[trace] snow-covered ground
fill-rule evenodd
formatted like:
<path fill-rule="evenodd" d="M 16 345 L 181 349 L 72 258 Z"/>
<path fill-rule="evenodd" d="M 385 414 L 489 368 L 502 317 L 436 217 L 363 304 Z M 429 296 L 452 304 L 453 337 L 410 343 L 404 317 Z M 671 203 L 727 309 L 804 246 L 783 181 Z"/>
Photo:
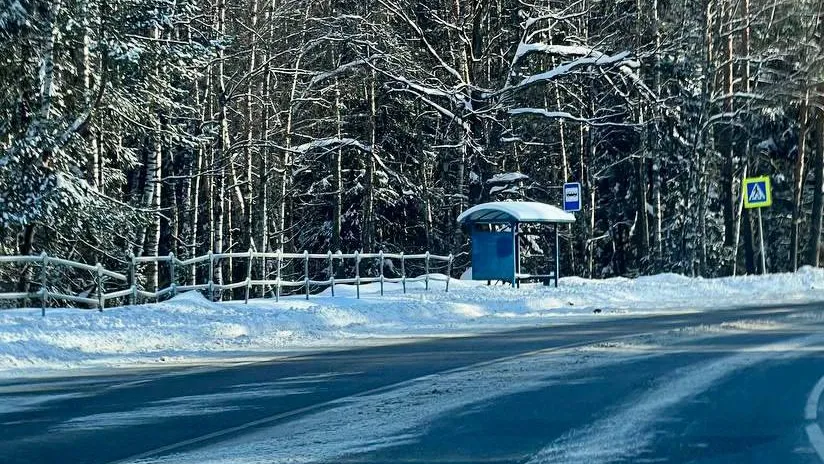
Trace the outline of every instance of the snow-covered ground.
<path fill-rule="evenodd" d="M 185 293 L 163 303 L 106 309 L 102 312 L 74 309 L 49 309 L 44 319 L 38 309 L 17 309 L 0 312 L 0 376 L 29 375 L 54 369 L 113 366 L 223 358 L 393 342 L 420 337 L 463 335 L 506 328 L 575 322 L 588 319 L 648 313 L 710 310 L 733 306 L 824 301 L 824 269 L 803 268 L 798 273 L 715 279 L 695 279 L 669 274 L 631 279 L 588 280 L 574 277 L 562 279 L 559 289 L 530 284 L 516 290 L 505 286 L 487 286 L 479 282 L 452 280 L 447 294 L 442 282 L 430 281 L 430 291 L 424 291 L 422 282 L 407 283 L 408 293 L 403 294 L 399 284 L 385 284 L 385 296 L 380 296 L 378 283 L 361 286 L 361 299 L 355 299 L 354 287 L 337 285 L 335 298 L 327 292 L 306 300 L 301 296 L 282 298 L 279 303 L 269 299 L 253 300 L 247 306 L 241 302 L 211 303 L 197 293 Z"/>

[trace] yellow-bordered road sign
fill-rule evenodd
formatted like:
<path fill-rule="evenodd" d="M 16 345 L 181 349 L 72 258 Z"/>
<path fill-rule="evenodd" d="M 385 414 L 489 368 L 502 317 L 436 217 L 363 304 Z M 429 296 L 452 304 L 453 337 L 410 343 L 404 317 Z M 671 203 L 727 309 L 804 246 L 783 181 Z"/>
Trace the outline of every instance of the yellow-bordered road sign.
<path fill-rule="evenodd" d="M 749 209 L 754 208 L 768 207 L 772 205 L 771 183 L 769 177 L 764 176 L 753 178 L 745 178 L 742 183 L 743 189 L 744 207 Z"/>

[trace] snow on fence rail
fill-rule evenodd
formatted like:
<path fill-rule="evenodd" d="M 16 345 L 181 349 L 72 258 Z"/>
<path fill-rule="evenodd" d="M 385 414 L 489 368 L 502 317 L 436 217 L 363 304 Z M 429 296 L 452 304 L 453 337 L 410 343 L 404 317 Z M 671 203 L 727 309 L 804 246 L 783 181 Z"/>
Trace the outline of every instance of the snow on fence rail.
<path fill-rule="evenodd" d="M 430 281 L 443 281 L 448 293 L 454 259 L 453 255 L 389 253 L 338 253 L 315 254 L 311 253 L 257 252 L 251 250 L 247 252 L 212 253 L 183 260 L 177 258 L 171 253 L 167 256 L 143 257 L 131 257 L 127 275 L 106 269 L 100 264 L 92 265 L 50 256 L 46 254 L 23 256 L 0 256 L 0 264 L 19 264 L 40 266 L 39 280 L 32 279 L 30 283 L 40 285 L 39 290 L 26 292 L 0 292 L 0 300 L 21 300 L 40 299 L 43 317 L 50 300 L 61 300 L 88 305 L 101 311 L 106 307 L 106 302 L 113 299 L 126 299 L 125 304 L 136 304 L 138 297 L 157 300 L 184 291 L 196 290 L 207 292 L 210 299 L 214 300 L 214 293 L 228 290 L 245 289 L 244 301 L 248 303 L 252 288 L 260 287 L 272 289 L 276 300 L 281 297 L 284 288 L 304 288 L 305 298 L 309 299 L 312 286 L 325 286 L 331 289 L 331 295 L 335 297 L 335 285 L 346 284 L 356 286 L 356 297 L 360 299 L 360 285 L 379 282 L 381 296 L 384 292 L 384 283 L 401 283 L 405 294 L 407 282 L 424 282 L 428 291 Z M 93 274 L 96 290 L 94 296 L 90 291 L 77 294 L 69 294 L 50 290 L 49 266 L 54 267 L 61 266 L 73 269 L 89 271 Z M 168 266 L 169 286 L 152 291 L 141 288 L 137 278 L 137 266 L 154 263 L 159 267 L 163 262 Z M 246 278 L 232 282 L 215 282 L 216 268 L 222 260 L 247 259 Z M 191 284 L 177 285 L 177 272 L 180 268 L 208 262 L 208 281 L 199 283 L 194 276 Z M 266 269 L 266 260 L 275 260 L 276 275 L 274 279 L 268 278 L 252 279 L 253 260 L 262 260 Z M 282 271 L 290 260 L 303 263 L 303 278 L 299 280 L 288 280 L 283 278 Z M 335 261 L 354 260 L 354 277 L 335 278 Z M 313 260 L 325 260 L 328 278 L 323 280 L 311 279 L 309 262 Z M 378 276 L 362 276 L 360 272 L 361 262 L 369 259 L 378 260 Z M 400 276 L 390 277 L 384 274 L 386 260 L 400 260 Z M 424 273 L 413 277 L 407 275 L 407 261 L 423 261 Z M 446 277 L 429 273 L 433 262 L 446 263 Z M 104 291 L 108 279 L 125 288 L 111 292 Z"/>

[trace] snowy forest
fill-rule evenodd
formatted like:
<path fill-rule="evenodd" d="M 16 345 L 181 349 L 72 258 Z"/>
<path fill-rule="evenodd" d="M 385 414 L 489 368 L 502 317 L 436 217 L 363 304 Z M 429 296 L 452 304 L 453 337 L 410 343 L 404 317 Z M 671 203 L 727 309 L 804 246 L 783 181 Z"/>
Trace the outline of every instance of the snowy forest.
<path fill-rule="evenodd" d="M 574 225 L 561 228 L 563 273 L 595 278 L 670 272 L 707 277 L 760 272 L 758 213 L 742 208 L 741 178 L 764 175 L 772 179 L 774 204 L 762 210 L 767 269 L 772 273 L 820 263 L 824 177 L 824 5 L 815 0 L 0 0 L 0 254 L 48 254 L 122 269 L 131 256 L 199 256 L 211 251 L 362 251 L 455 253 L 457 274 L 468 264 L 469 238 L 454 219 L 469 206 L 488 201 L 523 199 L 560 205 L 563 182 L 581 182 L 585 200 Z"/>

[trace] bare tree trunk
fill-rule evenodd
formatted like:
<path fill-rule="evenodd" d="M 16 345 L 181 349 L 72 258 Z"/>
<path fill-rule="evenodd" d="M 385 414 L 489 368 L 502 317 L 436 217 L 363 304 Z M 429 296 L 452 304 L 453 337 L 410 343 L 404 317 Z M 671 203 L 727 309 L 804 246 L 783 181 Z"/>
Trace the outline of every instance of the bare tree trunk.
<path fill-rule="evenodd" d="M 217 97 L 219 125 L 218 149 L 212 175 L 216 176 L 214 180 L 214 189 L 217 196 L 214 202 L 214 253 L 222 253 L 224 249 L 224 210 L 226 199 L 225 174 L 225 163 L 230 162 L 228 158 L 229 140 L 226 94 L 225 59 L 224 49 L 220 48 L 218 53 L 217 70 L 217 80 L 218 88 Z M 217 5 L 218 22 L 217 32 L 220 37 L 225 33 L 226 9 L 226 0 L 219 0 Z M 223 284 L 223 266 L 221 261 L 215 267 L 215 275 L 211 277 L 218 284 Z M 218 299 L 222 299 L 222 292 L 218 292 Z"/>
<path fill-rule="evenodd" d="M 83 83 L 84 94 L 83 96 L 84 106 L 90 107 L 93 99 L 92 76 L 92 68 L 90 48 L 91 39 L 89 35 L 90 21 L 89 0 L 81 0 L 79 3 L 79 11 L 82 33 L 82 38 L 80 67 Z M 86 179 L 90 186 L 94 188 L 100 188 L 102 181 L 100 169 L 100 153 L 97 138 L 93 130 L 89 129 L 88 134 L 86 138 L 89 144 Z"/>
<path fill-rule="evenodd" d="M 698 205 L 699 232 L 697 236 L 699 255 L 698 266 L 696 276 L 705 276 L 707 260 L 707 230 L 706 219 L 707 215 L 708 189 L 709 182 L 707 180 L 706 160 L 699 160 L 698 187 L 699 196 Z"/>
<path fill-rule="evenodd" d="M 452 246 L 456 250 L 460 248 L 463 241 L 463 235 L 461 229 L 456 226 L 455 218 L 465 209 L 465 183 L 466 167 L 470 153 L 473 149 L 473 137 L 479 135 L 472 133 L 474 126 L 465 120 L 460 129 L 461 135 L 461 141 L 458 149 L 457 170 L 454 175 L 454 193 L 457 204 L 452 200 L 453 205 L 449 219 L 449 228 L 454 239 Z M 460 0 L 454 0 L 452 7 L 453 22 L 461 32 L 450 31 L 457 36 L 454 40 L 450 40 L 451 50 L 457 61 L 457 69 L 465 85 L 471 86 L 470 61 L 468 46 L 459 37 L 466 34 L 465 25 L 465 14 L 462 9 L 462 4 Z"/>
<path fill-rule="evenodd" d="M 216 215 L 215 208 L 215 180 L 217 164 L 215 153 L 217 148 L 211 143 L 208 147 L 208 158 L 204 158 L 204 167 L 208 174 L 204 177 L 203 192 L 206 202 L 206 207 L 205 216 L 202 220 L 203 226 L 202 232 L 205 247 L 204 252 L 211 252 L 215 250 L 216 237 L 215 234 L 216 227 L 215 226 Z M 213 94 L 214 90 L 214 70 L 212 64 L 207 69 L 203 100 L 203 121 L 209 121 L 214 119 L 214 98 Z M 207 275 L 206 281 L 212 280 L 215 275 Z M 196 270 L 192 269 L 193 277 L 197 278 Z"/>
<path fill-rule="evenodd" d="M 342 144 L 334 152 L 331 169 L 333 178 L 332 219 L 332 228 L 331 245 L 333 250 L 341 250 L 342 194 L 343 187 L 342 176 Z M 339 140 L 342 138 L 342 124 L 340 96 L 340 89 L 337 77 L 335 80 L 335 109 L 336 133 Z"/>
<path fill-rule="evenodd" d="M 163 145 L 163 131 L 165 122 L 158 107 L 156 108 L 154 118 L 154 133 L 152 137 L 152 151 L 149 155 L 149 162 L 147 166 L 147 188 L 152 190 L 151 200 L 145 204 L 152 210 L 152 218 L 149 228 L 144 256 L 158 256 L 158 252 L 161 230 L 161 200 Z M 158 262 L 148 263 L 146 273 L 146 288 L 150 291 L 156 291 L 158 287 Z M 156 41 L 161 39 L 160 28 L 154 27 L 151 34 Z M 157 71 L 163 73 L 162 68 Z"/>
<path fill-rule="evenodd" d="M 655 118 L 653 137 L 652 182 L 652 196 L 655 233 L 654 231 L 655 256 L 653 270 L 660 273 L 664 262 L 663 253 L 663 222 L 661 166 L 662 162 L 661 154 L 662 150 L 661 143 L 662 131 L 660 118 Z M 658 0 L 653 0 L 652 6 L 654 35 L 656 44 L 654 57 L 655 67 L 653 78 L 656 95 L 660 96 L 662 92 L 660 62 L 660 52 L 662 45 L 662 37 L 660 28 L 659 5 Z"/>
<path fill-rule="evenodd" d="M 798 143 L 797 148 L 797 157 L 794 170 L 794 178 L 793 201 L 792 221 L 790 241 L 790 252 L 791 270 L 796 270 L 799 266 L 799 246 L 800 226 L 802 218 L 802 206 L 804 185 L 807 176 L 807 172 L 805 168 L 805 159 L 807 148 L 806 142 L 809 129 L 809 89 L 807 89 L 800 110 L 800 126 Z"/>
<path fill-rule="evenodd" d="M 269 159 L 271 152 L 269 145 L 269 123 L 272 94 L 272 85 L 270 57 L 271 53 L 271 45 L 267 45 L 264 49 L 263 60 L 264 64 L 262 92 L 264 104 L 262 109 L 261 128 L 262 149 L 260 155 L 259 170 L 258 196 L 260 205 L 258 230 L 260 234 L 260 244 L 258 250 L 263 253 L 270 251 L 269 232 L 269 175 L 270 163 Z M 265 10 L 264 23 L 267 29 L 267 36 L 270 41 L 274 39 L 274 20 L 275 2 L 270 2 L 269 8 Z M 259 259 L 258 278 L 265 280 L 267 272 L 266 259 Z M 262 289 L 261 296 L 266 295 L 266 289 Z"/>
<path fill-rule="evenodd" d="M 243 249 L 252 249 L 255 245 L 253 239 L 253 203 L 254 187 L 253 178 L 254 152 L 253 148 L 254 140 L 254 112 L 253 97 L 256 93 L 254 73 L 257 65 L 257 48 L 258 0 L 251 0 L 250 5 L 250 18 L 249 22 L 250 36 L 250 44 L 248 74 L 249 72 L 246 100 L 246 137 L 245 152 L 246 174 L 244 219 L 242 241 Z"/>
<path fill-rule="evenodd" d="M 366 166 L 366 170 L 363 215 L 362 244 L 365 250 L 375 251 L 375 239 L 374 184 L 375 156 L 379 156 L 377 142 L 377 125 L 376 85 L 375 83 L 377 75 L 373 69 L 371 76 L 371 80 L 365 90 L 370 103 L 370 145 L 373 153 L 367 153 Z"/>
<path fill-rule="evenodd" d="M 158 108 L 152 108 L 155 112 L 153 119 L 153 134 L 149 137 L 151 150 L 146 156 L 146 160 L 142 199 L 142 205 L 151 210 L 152 216 L 149 223 L 142 225 L 137 237 L 137 249 L 135 255 L 142 256 L 157 256 L 160 230 L 160 193 L 162 153 L 161 126 L 160 116 Z M 157 262 L 152 262 L 147 265 L 146 273 L 146 289 L 153 292 L 157 285 Z M 150 34 L 155 41 L 160 39 L 160 28 L 154 27 Z"/>
<path fill-rule="evenodd" d="M 21 255 L 29 255 L 32 253 L 35 228 L 34 224 L 30 223 L 25 226 L 23 232 L 18 249 L 18 253 Z M 23 270 L 18 281 L 17 290 L 19 292 L 29 292 L 29 283 L 31 280 L 31 272 L 32 274 L 31 266 L 27 265 Z"/>
<path fill-rule="evenodd" d="M 735 195 L 733 191 L 734 173 L 734 159 L 735 155 L 734 148 L 732 125 L 728 125 L 723 131 L 723 144 L 724 156 L 721 183 L 722 187 L 721 200 L 723 204 L 724 230 L 724 247 L 733 247 L 735 224 Z M 731 114 L 733 109 L 734 75 L 733 18 L 731 0 L 724 0 L 722 23 L 718 26 L 722 29 L 726 26 L 725 37 L 726 64 L 724 71 L 724 91 L 726 95 L 724 101 L 725 113 Z"/>
<path fill-rule="evenodd" d="M 49 25 L 44 49 L 41 56 L 40 73 L 40 106 L 37 116 L 41 125 L 46 125 L 51 118 L 52 101 L 54 97 L 54 73 L 55 45 L 59 31 L 58 18 L 62 9 L 62 0 L 55 0 L 48 14 Z M 35 228 L 35 224 L 29 223 L 25 225 L 19 247 L 20 254 L 25 255 L 31 254 L 33 247 Z M 31 267 L 27 266 L 21 274 L 18 283 L 18 291 L 24 292 L 28 290 L 28 286 L 31 279 Z M 48 165 L 50 161 L 51 151 L 45 150 L 40 157 L 44 165 Z"/>
<path fill-rule="evenodd" d="M 234 223 L 235 215 L 233 199 L 231 195 L 226 195 L 224 199 L 225 203 L 225 208 L 224 213 L 225 217 L 224 242 L 224 246 L 223 251 L 227 253 L 231 253 L 238 250 L 234 250 Z M 235 281 L 235 274 L 234 259 L 230 257 L 225 260 L 226 266 L 226 273 L 224 277 L 229 283 Z M 229 290 L 229 298 L 234 299 L 234 294 L 235 290 Z M 232 176 L 230 179 L 236 186 L 238 182 L 236 177 Z"/>
<path fill-rule="evenodd" d="M 200 195 L 204 153 L 204 149 L 201 143 L 195 150 L 195 162 L 190 171 L 193 177 L 190 182 L 190 187 L 187 196 L 188 202 L 187 207 L 189 227 L 189 234 L 186 238 L 188 257 L 193 257 L 197 256 L 197 246 L 199 238 L 199 230 L 198 225 L 200 217 Z M 196 283 L 196 266 L 191 266 L 188 283 L 192 284 Z"/>
<path fill-rule="evenodd" d="M 641 95 L 638 99 L 638 121 L 641 128 L 640 146 L 640 157 L 635 160 L 636 192 L 636 206 L 637 216 L 636 231 L 638 251 L 637 256 L 637 263 L 640 273 L 644 272 L 645 266 L 649 264 L 650 245 L 649 236 L 649 219 L 647 208 L 647 177 L 646 166 L 648 155 L 648 136 L 649 128 L 646 124 L 645 110 Z M 644 14 L 645 8 L 643 0 L 636 0 L 636 46 L 640 49 L 644 32 L 643 23 L 646 19 Z"/>
<path fill-rule="evenodd" d="M 815 162 L 813 167 L 814 175 L 814 188 L 810 232 L 807 253 L 807 261 L 810 266 L 818 267 L 820 262 L 821 246 L 822 218 L 822 208 L 824 208 L 824 172 L 824 114 L 819 111 L 817 115 L 816 133 L 817 139 L 817 145 L 815 155 Z"/>
<path fill-rule="evenodd" d="M 155 134 L 152 138 L 152 151 L 148 154 L 146 191 L 150 193 L 146 205 L 151 208 L 152 218 L 148 228 L 146 245 L 144 256 L 157 256 L 160 237 L 160 228 L 161 214 L 160 210 L 161 192 L 161 178 L 162 152 L 161 124 L 160 118 L 158 114 L 155 119 Z M 146 274 L 146 288 L 150 291 L 155 291 L 158 283 L 158 266 L 156 262 L 152 262 L 147 265 Z"/>
<path fill-rule="evenodd" d="M 286 136 L 285 145 L 282 162 L 282 172 L 280 186 L 280 199 L 278 225 L 278 248 L 282 250 L 286 249 L 286 218 L 288 197 L 287 196 L 288 189 L 291 173 L 291 153 L 294 124 L 295 110 L 300 67 L 304 55 L 301 52 L 296 58 L 293 69 L 288 111 L 285 132 Z M 307 2 L 303 20 L 301 36 L 305 39 L 306 31 L 306 25 L 308 21 L 311 3 Z"/>
<path fill-rule="evenodd" d="M 593 177 L 588 168 L 588 162 L 592 159 L 594 152 L 594 144 L 592 132 L 592 128 L 580 125 L 579 131 L 580 139 L 580 160 L 581 178 L 584 183 L 584 190 L 589 192 L 590 200 L 589 198 L 588 211 L 585 207 L 584 210 L 588 215 L 588 220 L 581 229 L 582 233 L 582 243 L 587 261 L 587 278 L 595 278 L 594 270 L 596 239 L 595 234 L 596 230 L 597 192 L 597 187 Z"/>

